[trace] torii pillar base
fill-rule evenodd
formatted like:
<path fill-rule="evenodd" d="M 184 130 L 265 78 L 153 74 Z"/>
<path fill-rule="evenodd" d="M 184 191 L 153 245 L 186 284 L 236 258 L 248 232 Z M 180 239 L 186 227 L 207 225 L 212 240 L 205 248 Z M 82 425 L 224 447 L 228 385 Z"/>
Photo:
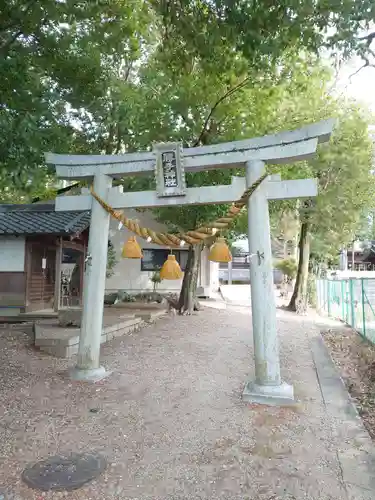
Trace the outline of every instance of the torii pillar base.
<path fill-rule="evenodd" d="M 242 396 L 243 401 L 248 402 L 266 405 L 281 406 L 287 406 L 295 404 L 293 386 L 286 383 L 282 383 L 276 386 L 272 386 L 260 385 L 250 380 L 245 386 Z"/>
<path fill-rule="evenodd" d="M 99 368 L 93 369 L 81 369 L 77 367 L 72 368 L 68 373 L 71 380 L 94 383 L 99 381 L 109 376 L 112 372 L 107 370 L 103 366 L 99 366 Z"/>

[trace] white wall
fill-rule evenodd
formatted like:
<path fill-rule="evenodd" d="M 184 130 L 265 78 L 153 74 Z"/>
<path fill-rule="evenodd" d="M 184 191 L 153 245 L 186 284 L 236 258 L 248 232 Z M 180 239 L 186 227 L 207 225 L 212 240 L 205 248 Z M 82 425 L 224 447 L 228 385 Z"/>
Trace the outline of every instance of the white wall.
<path fill-rule="evenodd" d="M 123 290 L 133 293 L 139 293 L 145 291 L 149 291 L 153 289 L 153 284 L 150 279 L 153 273 L 152 271 L 141 271 L 141 259 L 123 259 L 121 256 L 122 247 L 127 239 L 134 234 L 123 227 L 120 231 L 118 228 L 119 222 L 111 217 L 110 228 L 110 239 L 115 249 L 118 262 L 114 269 L 114 275 L 106 279 L 106 292 L 112 291 Z M 211 283 L 217 282 L 218 289 L 218 265 L 207 260 L 207 251 L 202 252 L 201 273 L 200 279 L 198 284 L 205 287 L 209 287 Z M 166 232 L 167 228 L 162 224 L 155 221 L 149 212 L 138 212 L 135 210 L 127 210 L 123 212 L 127 218 L 136 219 L 141 226 L 150 228 L 155 231 Z M 157 290 L 163 292 L 178 292 L 182 284 L 182 279 L 180 280 L 164 280 L 157 286 Z M 137 237 L 137 240 L 141 247 L 147 249 L 154 249 L 167 248 L 148 242 L 141 238 Z"/>
<path fill-rule="evenodd" d="M 338 279 L 363 278 L 375 278 L 375 271 L 354 271 L 348 270 L 344 271 L 338 270 L 336 271 L 328 271 L 327 273 L 328 277 L 334 278 L 335 277 Z"/>
<path fill-rule="evenodd" d="M 141 259 L 123 259 L 121 256 L 122 248 L 127 239 L 135 234 L 123 227 L 120 231 L 118 228 L 119 222 L 111 217 L 110 228 L 110 239 L 115 249 L 118 262 L 114 269 L 114 275 L 106 279 L 106 290 L 124 290 L 130 292 L 137 293 L 153 289 L 153 284 L 150 280 L 153 273 L 152 271 L 141 271 Z M 138 220 L 139 224 L 157 231 L 163 232 L 167 231 L 165 226 L 157 222 L 151 217 L 150 213 L 144 212 L 140 213 L 135 210 L 127 210 L 123 213 L 129 218 Z M 177 291 L 181 289 L 182 280 L 163 280 L 156 288 L 161 291 Z M 155 249 L 166 248 L 153 243 L 149 243 L 141 238 L 137 237 L 138 242 L 142 248 Z"/>
<path fill-rule="evenodd" d="M 0 236 L 0 272 L 23 272 L 25 264 L 25 238 L 23 237 Z"/>
<path fill-rule="evenodd" d="M 215 262 L 208 261 L 209 249 L 205 247 L 202 252 L 202 256 L 200 269 L 200 273 L 198 281 L 198 286 L 201 287 L 200 293 L 209 296 L 211 291 L 218 291 L 219 287 L 219 263 Z"/>

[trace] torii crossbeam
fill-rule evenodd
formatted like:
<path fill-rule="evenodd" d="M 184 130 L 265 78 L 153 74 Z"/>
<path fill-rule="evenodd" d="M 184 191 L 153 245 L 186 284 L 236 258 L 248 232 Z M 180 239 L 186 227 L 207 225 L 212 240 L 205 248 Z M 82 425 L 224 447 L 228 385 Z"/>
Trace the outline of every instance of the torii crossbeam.
<path fill-rule="evenodd" d="M 335 120 L 328 120 L 292 131 L 258 138 L 183 150 L 179 143 L 168 143 L 154 146 L 154 151 L 119 155 L 62 155 L 46 153 L 46 162 L 55 165 L 57 176 L 62 179 L 93 179 L 94 191 L 115 209 L 217 203 L 225 203 L 235 201 L 242 195 L 243 191 L 264 174 L 266 163 L 278 164 L 307 159 L 314 155 L 318 144 L 329 140 Z M 254 342 L 255 380 L 247 382 L 243 394 L 243 400 L 271 404 L 287 404 L 294 400 L 293 387 L 281 381 L 276 322 L 276 311 L 273 276 L 268 200 L 317 196 L 317 183 L 315 179 L 307 179 L 284 181 L 272 175 L 256 189 L 248 202 L 248 227 L 249 253 L 258 257 L 252 260 L 250 268 L 253 338 Z M 109 215 L 91 195 L 86 192 L 78 196 L 61 196 L 56 199 L 56 210 L 91 210 L 91 220 L 88 250 L 89 262 L 85 267 L 82 322 L 77 365 L 72 373 L 72 377 L 79 380 L 97 380 L 107 375 L 99 363 L 104 301 Z M 233 176 L 231 185 L 194 188 L 185 188 L 185 173 L 213 169 L 246 167 L 246 179 Z M 119 188 L 112 187 L 112 179 L 130 175 L 156 175 L 157 191 L 123 193 Z"/>

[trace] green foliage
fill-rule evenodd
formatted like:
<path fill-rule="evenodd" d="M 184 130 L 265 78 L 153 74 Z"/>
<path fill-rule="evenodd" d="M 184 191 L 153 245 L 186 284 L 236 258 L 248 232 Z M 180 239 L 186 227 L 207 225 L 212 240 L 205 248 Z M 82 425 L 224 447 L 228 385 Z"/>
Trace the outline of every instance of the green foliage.
<path fill-rule="evenodd" d="M 308 207 L 294 200 L 270 203 L 271 219 L 276 232 L 286 240 L 294 240 L 298 233 L 298 222 L 308 216 L 314 235 L 312 246 L 314 255 L 334 255 L 338 247 L 348 239 L 354 227 L 368 206 L 371 182 L 369 174 L 371 144 L 367 134 L 368 119 L 360 109 L 326 94 L 331 75 L 316 59 L 309 57 L 297 57 L 291 53 L 285 55 L 279 72 L 271 78 L 247 69 L 244 59 L 239 56 L 233 60 L 232 65 L 212 67 L 210 73 L 199 59 L 188 64 L 185 60 L 168 66 L 160 55 L 156 52 L 139 73 L 139 85 L 133 89 L 133 101 L 127 104 L 127 118 L 138 133 L 132 137 L 125 133 L 126 140 L 121 147 L 130 150 L 147 149 L 153 141 L 182 140 L 185 146 L 241 139 L 298 127 L 304 124 L 335 116 L 339 119 L 331 142 L 320 147 L 317 156 L 308 162 L 300 162 L 293 165 L 269 166 L 270 172 L 280 172 L 285 179 L 317 177 L 319 181 L 319 195 L 315 203 Z M 228 206 L 212 205 L 208 206 L 185 206 L 159 209 L 155 211 L 157 218 L 168 225 L 172 231 L 189 230 L 225 214 Z M 229 183 L 232 175 L 243 175 L 242 169 L 232 171 L 224 170 L 194 173 L 187 176 L 188 186 L 212 185 Z M 228 234 L 230 238 L 247 233 L 247 215 L 245 209 Z M 129 179 L 125 184 L 125 189 L 131 190 L 151 187 L 148 179 Z M 152 93 L 158 99 L 146 99 Z"/>
<path fill-rule="evenodd" d="M 374 176 L 372 170 L 372 161 L 373 145 L 368 132 L 369 118 L 360 108 L 339 99 L 331 100 L 329 105 L 332 115 L 339 118 L 330 142 L 321 146 L 317 155 L 307 162 L 296 164 L 289 169 L 290 174 L 296 177 L 308 176 L 318 178 L 318 195 L 315 199 L 296 203 L 295 207 L 298 211 L 301 224 L 299 252 L 300 258 L 295 288 L 289 307 L 293 310 L 298 310 L 301 304 L 306 304 L 308 289 L 308 268 L 319 268 L 319 262 L 332 262 L 336 259 L 340 248 L 347 245 L 353 238 L 360 225 L 360 221 L 373 210 Z M 279 203 L 277 207 L 283 209 L 283 203 Z M 311 255 L 314 266 L 310 265 Z M 290 202 L 286 206 L 290 210 Z"/>
<path fill-rule="evenodd" d="M 278 66 L 280 57 L 290 48 L 298 52 L 305 50 L 316 53 L 323 49 L 346 57 L 356 52 L 364 58 L 374 54 L 369 50 L 373 37 L 360 36 L 372 27 L 375 16 L 375 6 L 373 0 L 366 0 L 359 2 L 355 0 L 317 0 L 266 2 L 259 0 L 235 2 L 222 0 L 198 1 L 184 0 L 177 2 L 171 2 L 167 0 L 153 0 L 153 5 L 162 16 L 164 46 L 173 53 L 173 60 L 186 61 L 191 54 L 204 60 L 208 71 L 219 62 L 225 67 L 233 57 L 233 47 L 242 53 L 252 67 L 263 72 L 272 70 Z"/>
<path fill-rule="evenodd" d="M 294 279 L 296 277 L 297 269 L 297 264 L 295 260 L 296 259 L 291 258 L 289 259 L 284 259 L 279 261 L 275 263 L 274 267 L 279 270 L 290 280 Z"/>
<path fill-rule="evenodd" d="M 91 140 L 89 131 L 72 120 L 76 114 L 84 116 L 90 112 L 91 105 L 106 98 L 110 81 L 113 77 L 112 65 L 127 67 L 140 56 L 143 42 L 146 38 L 150 16 L 146 4 L 139 1 L 112 0 L 95 2 L 78 2 L 71 0 L 54 2 L 49 1 L 10 0 L 2 4 L 0 20 L 0 69 L 1 91 L 0 122 L 0 191 L 2 199 L 6 200 L 14 194 L 15 198 L 25 196 L 28 202 L 30 190 L 37 187 L 43 188 L 48 177 L 43 155 L 46 151 L 61 152 L 87 150 Z M 124 76 L 119 74 L 115 76 L 120 79 Z"/>
<path fill-rule="evenodd" d="M 330 141 L 320 146 L 316 155 L 308 161 L 282 167 L 281 171 L 283 178 L 298 178 L 309 177 L 318 179 L 318 196 L 313 200 L 303 202 L 302 200 L 276 201 L 270 203 L 271 223 L 274 236 L 289 238 L 287 233 L 292 231 L 295 222 L 308 221 L 312 238 L 311 249 L 314 260 L 321 261 L 335 259 L 339 249 L 353 240 L 355 234 L 363 234 L 363 221 L 367 219 L 374 208 L 373 196 L 375 179 L 372 173 L 372 142 L 367 129 L 371 118 L 360 108 L 339 98 L 328 97 L 325 90 L 317 81 L 311 80 L 308 92 L 296 95 L 291 107 L 293 115 L 302 121 L 316 121 L 329 115 L 338 119 Z M 293 213 L 294 221 L 289 221 L 284 216 Z M 310 107 L 309 94 L 314 106 Z"/>
<path fill-rule="evenodd" d="M 319 181 L 319 194 L 314 204 L 305 211 L 301 211 L 302 217 L 308 218 L 312 226 L 312 251 L 317 255 L 331 257 L 339 251 L 340 247 L 347 245 L 352 239 L 363 216 L 371 211 L 374 205 L 373 196 L 375 185 L 372 170 L 372 151 L 373 145 L 368 133 L 368 119 L 361 110 L 353 106 L 343 106 L 338 113 L 339 121 L 329 144 L 321 147 L 317 156 L 309 162 L 312 173 Z"/>
<path fill-rule="evenodd" d="M 369 54 L 371 39 L 357 37 L 358 29 L 366 30 L 374 16 L 374 3 L 370 0 L 359 2 L 354 0 L 306 2 L 287 1 L 269 4 L 263 2 L 181 1 L 102 0 L 98 2 L 9 0 L 3 4 L 0 22 L 0 67 L 1 89 L 0 126 L 0 193 L 3 200 L 29 201 L 34 187 L 43 192 L 48 174 L 43 157 L 45 151 L 85 153 L 114 153 L 150 148 L 152 141 L 182 140 L 185 145 L 205 144 L 248 137 L 290 127 L 292 114 L 286 110 L 293 98 L 293 92 L 289 91 L 289 103 L 284 94 L 289 84 L 299 94 L 305 83 L 294 84 L 296 72 L 306 73 L 306 81 L 315 66 L 305 55 L 322 47 L 349 53 Z M 195 174 L 189 178 L 190 185 L 229 182 L 229 172 Z M 190 223 L 202 221 L 224 210 L 219 207 L 216 211 L 192 209 L 186 216 Z M 128 179 L 128 189 L 149 186 L 147 179 Z M 174 225 L 182 218 L 162 215 Z M 295 115 L 294 125 L 301 124 L 300 116 Z M 297 58 L 292 54 L 303 54 L 303 58 Z"/>
<path fill-rule="evenodd" d="M 118 295 L 120 301 L 123 302 L 127 303 L 134 302 L 136 301 L 136 297 L 124 291 L 120 291 Z"/>
<path fill-rule="evenodd" d="M 367 123 L 361 112 L 327 95 L 327 86 L 330 76 L 320 63 L 317 54 L 323 48 L 346 55 L 356 52 L 365 59 L 369 57 L 374 36 L 358 37 L 359 30 L 368 30 L 375 15 L 375 3 L 371 0 L 334 0 L 266 2 L 262 1 L 183 0 L 179 1 L 101 0 L 97 2 L 9 0 L 3 4 L 0 22 L 0 67 L 1 89 L 0 124 L 0 201 L 25 201 L 48 194 L 55 187 L 53 175 L 44 164 L 43 153 L 47 151 L 85 153 L 117 153 L 150 149 L 153 141 L 179 140 L 187 147 L 242 139 L 293 128 L 332 116 L 340 116 L 340 123 L 330 144 L 322 147 L 314 160 L 282 168 L 269 166 L 270 172 L 282 171 L 284 178 L 318 177 L 320 192 L 315 204 L 270 203 L 273 220 L 278 212 L 292 211 L 298 220 L 307 220 L 313 232 L 313 251 L 319 256 L 326 255 L 351 238 L 361 217 L 367 217 L 372 185 L 369 173 L 370 144 L 365 132 Z M 174 230 L 188 230 L 219 217 L 227 211 L 225 205 L 157 209 L 156 216 Z M 229 184 L 233 175 L 243 175 L 243 170 L 221 170 L 187 175 L 188 186 Z M 154 180 L 146 178 L 127 178 L 123 188 L 130 191 L 152 188 Z M 229 239 L 247 232 L 245 210 L 228 234 Z M 114 256 L 109 248 L 108 262 L 112 268 Z"/>
<path fill-rule="evenodd" d="M 158 284 L 160 284 L 162 280 L 160 274 L 160 270 L 155 270 L 157 271 L 154 271 L 150 279 L 153 284 L 153 292 L 155 292 Z"/>
<path fill-rule="evenodd" d="M 136 141 L 130 149 L 145 149 L 154 141 L 167 141 L 180 140 L 187 146 L 202 145 L 241 139 L 262 135 L 295 127 L 312 120 L 300 113 L 297 117 L 291 111 L 296 100 L 296 95 L 303 94 L 304 104 L 311 106 L 311 81 L 316 82 L 321 88 L 321 81 L 328 80 L 327 70 L 317 64 L 316 59 L 303 59 L 288 53 L 283 60 L 283 68 L 271 78 L 254 72 L 249 72 L 241 56 L 233 59 L 232 67 L 218 65 L 212 73 L 206 71 L 203 64 L 196 60 L 186 67 L 177 65 L 167 66 L 155 56 L 149 60 L 148 65 L 140 74 L 140 90 L 144 95 L 141 100 L 143 104 L 141 110 L 137 105 L 133 111 L 136 115 L 131 121 L 138 120 Z M 210 206 L 198 206 L 163 208 L 156 211 L 156 216 L 173 230 L 188 230 L 226 214 L 227 206 L 219 205 Z M 232 175 L 244 175 L 243 169 L 231 170 L 215 170 L 186 175 L 188 187 L 207 185 L 230 184 Z M 236 234 L 241 234 L 248 223 L 240 218 L 232 230 Z M 137 185 L 133 180 L 124 187 L 132 191 Z M 148 100 L 146 96 L 152 93 L 158 96 L 157 101 Z"/>

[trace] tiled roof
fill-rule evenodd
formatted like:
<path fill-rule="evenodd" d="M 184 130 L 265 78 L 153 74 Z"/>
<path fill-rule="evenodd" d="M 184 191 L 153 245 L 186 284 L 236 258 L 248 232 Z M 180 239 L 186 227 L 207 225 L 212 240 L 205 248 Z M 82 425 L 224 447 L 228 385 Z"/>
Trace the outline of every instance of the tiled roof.
<path fill-rule="evenodd" d="M 48 234 L 59 235 L 79 233 L 89 227 L 90 221 L 90 212 L 80 212 L 76 211 L 62 212 L 55 212 L 54 208 L 54 204 L 42 205 L 34 204 L 32 205 L 0 205 L 0 235 L 29 235 Z"/>

